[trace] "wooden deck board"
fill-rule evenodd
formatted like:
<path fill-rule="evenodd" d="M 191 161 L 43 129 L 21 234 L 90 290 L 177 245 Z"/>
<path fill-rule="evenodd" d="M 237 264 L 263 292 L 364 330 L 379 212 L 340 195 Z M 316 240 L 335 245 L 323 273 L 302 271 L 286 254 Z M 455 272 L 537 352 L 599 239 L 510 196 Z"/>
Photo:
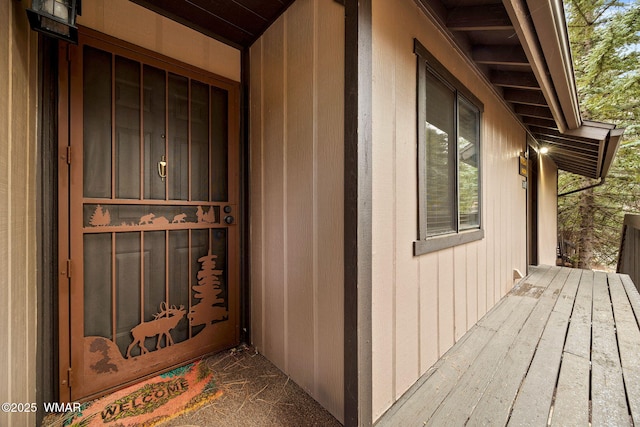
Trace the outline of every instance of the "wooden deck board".
<path fill-rule="evenodd" d="M 640 349 L 640 329 L 638 329 L 638 324 L 625 289 L 619 276 L 615 274 L 609 274 L 608 279 L 612 303 L 621 364 L 624 381 L 628 396 L 636 396 L 636 398 L 630 398 L 628 402 L 634 424 L 640 425 L 640 375 L 640 359 L 638 356 L 638 349 Z"/>
<path fill-rule="evenodd" d="M 566 278 L 566 274 L 557 274 L 542 295 L 509 351 L 502 365 L 490 383 L 468 421 L 472 425 L 505 425 L 509 417 L 511 405 L 504 405 L 503 402 L 512 402 L 514 399 L 531 363 L 536 348 L 541 337 L 546 323 L 556 303 L 556 297 L 561 286 Z"/>
<path fill-rule="evenodd" d="M 431 368 L 425 374 L 405 395 L 405 399 L 393 406 L 377 424 L 379 426 L 397 426 L 395 419 L 427 420 L 447 396 L 458 380 L 473 362 L 480 352 L 497 332 L 483 327 L 475 326 L 472 333 L 467 333 Z"/>
<path fill-rule="evenodd" d="M 552 425 L 581 427 L 589 425 L 589 388 L 590 360 L 564 351 L 551 421 Z"/>
<path fill-rule="evenodd" d="M 570 320 L 570 324 L 566 339 L 552 416 L 552 424 L 564 426 L 584 426 L 589 424 L 590 396 L 590 367 L 591 333 L 592 293 L 593 285 L 593 271 L 583 271 L 580 280 L 580 286 L 577 292 Z"/>
<path fill-rule="evenodd" d="M 378 422 L 376 426 L 433 425 L 502 426 L 509 425 L 546 426 L 548 422 L 559 426 L 640 425 L 640 359 L 637 355 L 640 347 L 640 295 L 628 276 L 556 267 L 537 268 L 524 279 L 447 352 Z"/>
<path fill-rule="evenodd" d="M 577 294 L 571 318 L 571 322 L 566 341 L 564 351 L 584 358 L 590 361 L 591 341 L 592 298 L 593 296 L 593 272 L 589 271 L 584 271 L 581 277 L 580 287 Z"/>
<path fill-rule="evenodd" d="M 566 285 L 556 289 L 558 298 L 548 319 L 527 375 L 516 398 L 511 416 L 507 425 L 520 426 L 543 425 L 548 419 L 556 383 L 571 309 L 567 307 L 567 298 L 570 297 L 574 299 L 577 286 L 575 275 L 569 281 L 570 271 L 564 268 L 556 281 L 560 285 Z"/>
<path fill-rule="evenodd" d="M 614 321 L 606 274 L 597 272 L 594 277 L 593 296 L 592 350 L 591 354 L 592 366 L 592 421 L 594 425 L 611 425 L 620 426 L 629 425 L 628 409 L 618 351 Z"/>
<path fill-rule="evenodd" d="M 529 297 L 524 297 L 517 309 L 513 311 L 478 357 L 461 378 L 453 389 L 448 397 L 437 409 L 433 416 L 428 420 L 427 425 L 442 426 L 448 425 L 455 426 L 464 425 L 494 374 L 501 364 L 509 348 L 517 336 L 520 329 L 535 306 L 537 300 Z M 457 402 L 467 402 L 462 406 Z"/>

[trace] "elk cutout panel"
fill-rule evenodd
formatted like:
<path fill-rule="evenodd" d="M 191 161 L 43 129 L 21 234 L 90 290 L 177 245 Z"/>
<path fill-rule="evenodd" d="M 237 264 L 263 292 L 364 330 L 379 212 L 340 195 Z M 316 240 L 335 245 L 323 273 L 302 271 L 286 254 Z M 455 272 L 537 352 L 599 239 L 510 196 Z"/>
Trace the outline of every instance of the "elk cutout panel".
<path fill-rule="evenodd" d="M 85 225 L 89 227 L 105 227 L 107 226 L 118 227 L 118 230 L 138 229 L 142 226 L 161 226 L 171 228 L 187 223 L 207 225 L 220 223 L 220 218 L 219 207 L 215 206 L 211 206 L 205 211 L 205 207 L 197 206 L 196 210 L 189 213 L 184 212 L 175 214 L 172 213 L 163 215 L 156 212 L 148 213 L 140 216 L 138 220 L 129 218 L 125 220 L 120 221 L 120 224 L 115 224 L 119 221 L 116 213 L 116 223 L 112 223 L 112 214 L 105 208 L 98 204 Z M 118 205 L 114 205 L 115 212 L 118 212 Z"/>
<path fill-rule="evenodd" d="M 216 263 L 217 255 L 212 255 L 210 250 L 208 254 L 198 259 L 201 267 L 197 274 L 198 284 L 192 286 L 194 297 L 200 301 L 192 305 L 188 315 L 190 326 L 205 325 L 205 328 L 214 323 L 228 318 L 228 311 L 225 307 L 226 300 L 220 296 L 224 293 L 221 280 L 223 270 L 217 268 Z M 126 358 L 131 358 L 131 351 L 137 344 L 141 351 L 140 355 L 148 354 L 149 350 L 144 345 L 145 339 L 157 337 L 156 351 L 161 349 L 161 339 L 165 337 L 165 348 L 174 344 L 170 331 L 175 328 L 186 313 L 186 309 L 181 305 L 178 309 L 174 305 L 167 309 L 167 302 L 162 302 L 160 308 L 160 312 L 156 313 L 151 321 L 143 322 L 131 329 L 131 333 L 133 340 L 127 349 Z"/>
<path fill-rule="evenodd" d="M 229 316 L 227 294 L 223 281 L 224 270 L 217 267 L 217 255 L 213 255 L 209 249 L 208 254 L 198 259 L 201 267 L 197 274 L 197 284 L 191 286 L 193 301 L 189 310 L 182 306 L 169 305 L 166 301 L 161 303 L 159 312 L 155 314 L 151 320 L 142 322 L 130 330 L 132 340 L 124 355 L 112 339 L 100 336 L 88 336 L 84 338 L 84 351 L 87 362 L 84 369 L 86 374 L 97 379 L 108 373 L 113 380 L 120 376 L 124 377 L 140 369 L 140 363 L 146 364 L 161 360 L 181 352 L 188 352 L 195 348 L 201 348 L 213 344 L 219 336 L 234 328 L 227 323 Z M 190 327 L 203 325 L 190 338 L 175 344 L 171 332 L 185 316 Z M 156 338 L 155 350 L 145 347 L 145 340 Z M 140 355 L 131 355 L 137 346 L 140 350 Z M 101 210 L 102 219 L 106 214 Z M 161 344 L 164 337 L 164 346 Z M 148 346 L 151 341 L 146 341 Z"/>
<path fill-rule="evenodd" d="M 175 328 L 186 312 L 182 304 L 179 309 L 174 306 L 168 309 L 164 301 L 159 308 L 162 310 L 154 315 L 154 319 L 148 322 L 143 322 L 132 329 L 131 332 L 134 340 L 127 348 L 126 358 L 130 358 L 131 349 L 136 345 L 140 346 L 141 354 L 145 354 L 149 352 L 144 345 L 145 339 L 157 336 L 157 341 L 156 350 L 160 349 L 161 341 L 162 337 L 165 336 L 165 348 L 173 344 L 173 340 L 169 330 Z"/>

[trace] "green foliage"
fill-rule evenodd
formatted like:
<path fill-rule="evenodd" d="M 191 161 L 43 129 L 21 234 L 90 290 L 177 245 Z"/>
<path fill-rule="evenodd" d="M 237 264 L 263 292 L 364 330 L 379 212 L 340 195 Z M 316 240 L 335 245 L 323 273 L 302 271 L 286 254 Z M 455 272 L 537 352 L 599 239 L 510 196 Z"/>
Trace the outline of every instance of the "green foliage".
<path fill-rule="evenodd" d="M 640 0 L 625 1 L 597 0 L 570 0 L 565 3 L 575 72 L 582 113 L 584 119 L 614 123 L 626 129 L 617 157 L 609 172 L 605 184 L 593 190 L 559 198 L 559 228 L 563 238 L 576 243 L 581 265 L 587 267 L 598 265 L 613 266 L 617 261 L 624 213 L 640 213 Z M 559 193 L 590 185 L 589 180 L 562 172 L 559 177 Z"/>

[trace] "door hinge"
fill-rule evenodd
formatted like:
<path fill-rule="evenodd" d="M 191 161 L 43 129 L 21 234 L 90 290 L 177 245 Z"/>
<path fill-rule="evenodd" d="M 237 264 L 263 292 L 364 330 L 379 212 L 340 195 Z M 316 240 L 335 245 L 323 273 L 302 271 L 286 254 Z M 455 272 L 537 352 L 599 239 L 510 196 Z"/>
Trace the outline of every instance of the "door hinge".
<path fill-rule="evenodd" d="M 68 44 L 70 45 L 67 45 L 67 60 L 68 62 L 72 62 L 72 58 L 74 54 L 75 50 L 75 47 L 76 46 Z"/>
<path fill-rule="evenodd" d="M 67 278 L 71 278 L 72 276 L 72 260 L 70 259 L 68 259 L 66 263 L 67 265 L 67 273 L 66 271 Z"/>
<path fill-rule="evenodd" d="M 72 387 L 72 368 L 68 368 L 67 375 L 67 387 L 70 388 Z"/>
<path fill-rule="evenodd" d="M 67 164 L 71 165 L 71 146 L 67 146 L 66 149 L 66 158 Z"/>

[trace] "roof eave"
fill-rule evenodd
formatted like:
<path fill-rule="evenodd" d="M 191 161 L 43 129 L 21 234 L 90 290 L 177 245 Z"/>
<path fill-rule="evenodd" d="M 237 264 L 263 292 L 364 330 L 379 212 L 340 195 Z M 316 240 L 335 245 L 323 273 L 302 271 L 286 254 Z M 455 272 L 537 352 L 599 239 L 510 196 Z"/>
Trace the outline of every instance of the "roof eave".
<path fill-rule="evenodd" d="M 561 0 L 526 0 L 540 45 L 543 53 L 557 99 L 568 130 L 576 129 L 580 127 L 582 123 L 570 47 L 563 6 Z"/>
<path fill-rule="evenodd" d="M 507 12 L 536 78 L 540 86 L 541 90 L 559 130 L 563 132 L 570 128 L 571 124 L 576 129 L 575 123 L 567 123 L 564 112 L 560 103 L 553 80 L 547 65 L 547 56 L 550 52 L 545 52 L 539 39 L 536 26 L 533 21 L 527 5 L 526 0 L 503 0 L 503 4 Z M 546 1 L 541 1 L 541 3 L 546 3 Z"/>
<path fill-rule="evenodd" d="M 591 172 L 585 174 L 583 166 L 575 164 L 575 169 L 562 167 L 570 172 L 576 173 L 594 178 L 605 178 L 617 152 L 624 129 L 618 129 L 612 124 L 582 120 L 579 104 L 571 53 L 562 0 L 502 0 L 507 10 L 544 95 L 560 133 L 568 137 L 591 140 L 599 145 L 597 164 L 591 162 Z M 565 158 L 563 164 L 572 163 L 571 158 Z"/>
<path fill-rule="evenodd" d="M 609 131 L 608 141 L 606 142 L 606 146 L 603 160 L 600 173 L 600 177 L 604 178 L 608 173 L 620 145 L 620 141 L 624 132 L 624 128 L 618 129 L 613 129 Z"/>

